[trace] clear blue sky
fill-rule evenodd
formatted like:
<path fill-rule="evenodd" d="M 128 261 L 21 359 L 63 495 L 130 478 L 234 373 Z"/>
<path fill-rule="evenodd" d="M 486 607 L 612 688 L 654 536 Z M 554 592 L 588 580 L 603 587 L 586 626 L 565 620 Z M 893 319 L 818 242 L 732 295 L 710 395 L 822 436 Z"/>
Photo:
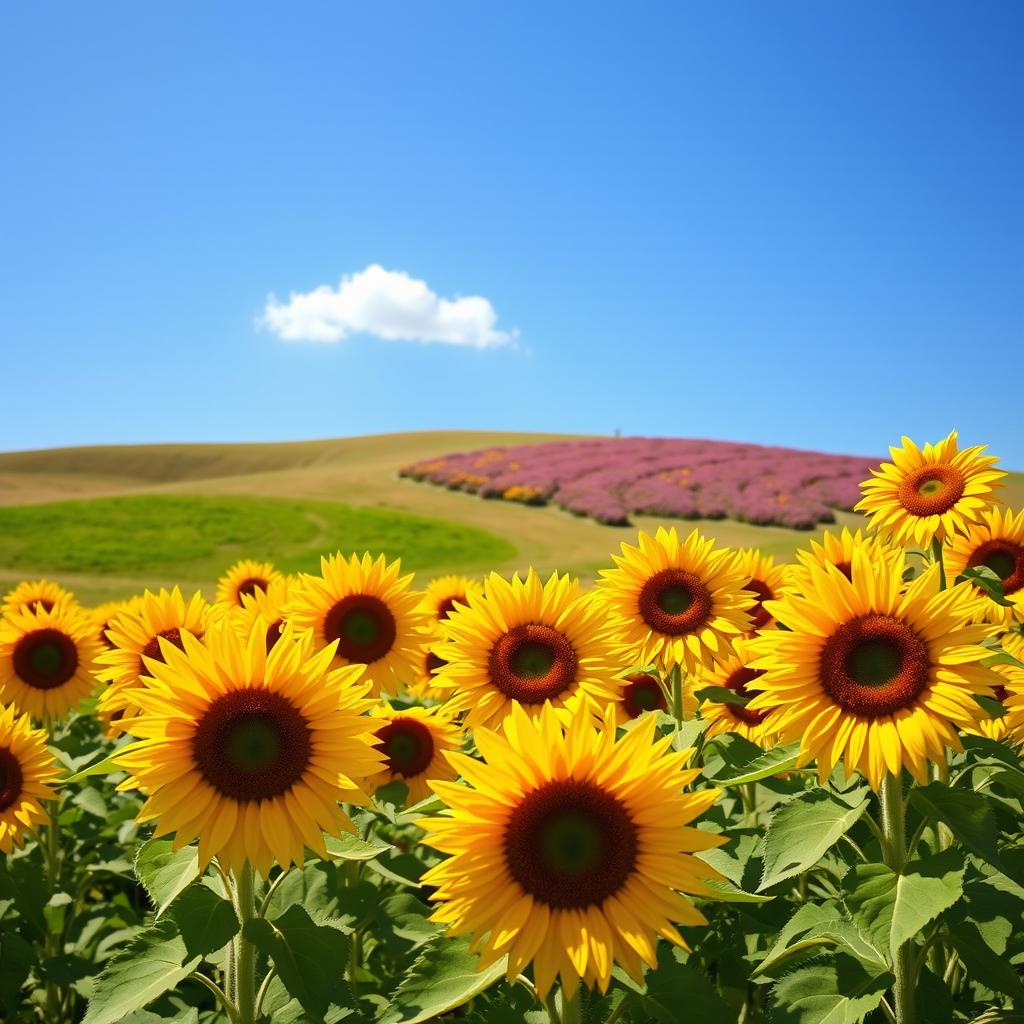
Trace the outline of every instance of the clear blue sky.
<path fill-rule="evenodd" d="M 905 433 L 927 441 L 958 425 L 965 442 L 988 441 L 1010 467 L 1024 468 L 1019 398 L 1024 332 L 1024 61 L 1024 3 L 785 3 L 21 3 L 0 12 L 0 345 L 3 349 L 0 448 L 170 440 L 273 440 L 436 428 L 499 428 L 731 438 L 871 454 Z M 486 349 L 351 337 L 339 343 L 288 342 L 254 326 L 270 293 L 307 292 L 376 263 L 423 280 L 441 296 L 484 295 L 519 344 Z"/>

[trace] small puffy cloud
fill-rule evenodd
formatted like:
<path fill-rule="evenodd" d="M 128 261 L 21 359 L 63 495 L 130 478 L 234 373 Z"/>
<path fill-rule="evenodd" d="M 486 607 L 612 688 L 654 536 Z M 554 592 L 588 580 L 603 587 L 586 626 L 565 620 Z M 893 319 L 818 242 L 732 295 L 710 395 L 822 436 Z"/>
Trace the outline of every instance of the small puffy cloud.
<path fill-rule="evenodd" d="M 308 292 L 292 292 L 287 302 L 281 302 L 271 294 L 258 324 L 286 341 L 339 342 L 355 334 L 368 334 L 387 341 L 435 342 L 479 348 L 491 348 L 509 344 L 514 341 L 517 332 L 496 330 L 497 314 L 489 300 L 481 296 L 468 296 L 449 299 L 438 296 L 425 282 L 400 271 L 390 271 L 373 263 L 360 272 L 343 276 L 337 289 L 324 284 Z"/>

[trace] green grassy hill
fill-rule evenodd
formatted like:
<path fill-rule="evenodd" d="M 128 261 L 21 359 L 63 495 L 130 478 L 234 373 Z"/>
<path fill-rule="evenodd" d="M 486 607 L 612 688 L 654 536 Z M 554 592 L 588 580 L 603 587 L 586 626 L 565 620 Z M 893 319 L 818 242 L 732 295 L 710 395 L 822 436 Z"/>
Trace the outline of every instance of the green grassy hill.
<path fill-rule="evenodd" d="M 145 587 L 180 582 L 212 593 L 214 578 L 239 557 L 269 558 L 285 570 L 314 569 L 320 552 L 372 550 L 399 557 L 424 580 L 448 570 L 480 574 L 490 567 L 506 573 L 532 565 L 545 572 L 557 568 L 591 578 L 623 540 L 633 540 L 637 527 L 653 528 L 660 520 L 638 516 L 633 528 L 606 527 L 553 508 L 532 508 L 400 480 L 396 470 L 406 462 L 484 446 L 553 440 L 566 435 L 465 432 L 429 432 L 277 444 L 108 446 L 0 454 L 0 589 L 26 577 L 45 573 L 64 581 L 87 603 L 129 594 Z M 807 533 L 728 521 L 693 523 L 725 545 L 756 545 L 785 559 L 809 538 Z M 1013 505 L 1024 504 L 1024 476 L 1015 473 L 1003 496 Z M 842 513 L 840 521 L 856 526 L 860 517 Z"/>

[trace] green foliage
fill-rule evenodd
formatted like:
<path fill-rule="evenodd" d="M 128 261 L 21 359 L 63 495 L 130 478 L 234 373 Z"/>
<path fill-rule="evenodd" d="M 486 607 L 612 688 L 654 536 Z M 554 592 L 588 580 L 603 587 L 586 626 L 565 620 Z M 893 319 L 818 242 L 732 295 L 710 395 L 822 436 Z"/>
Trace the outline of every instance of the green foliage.
<path fill-rule="evenodd" d="M 772 1018 L 779 1024 L 857 1024 L 880 1005 L 885 993 L 894 981 L 889 971 L 841 952 L 829 963 L 813 964 L 799 968 L 778 982 L 774 991 L 778 1006 Z"/>
<path fill-rule="evenodd" d="M 135 860 L 135 873 L 153 902 L 158 919 L 185 890 L 200 877 L 198 851 L 194 846 L 186 846 L 174 852 L 172 841 L 167 839 L 154 839 L 142 846 Z"/>
<path fill-rule="evenodd" d="M 99 574 L 153 573 L 165 577 L 196 580 L 214 579 L 235 559 L 249 557 L 272 560 L 283 571 L 315 571 L 321 553 L 343 546 L 346 551 L 388 552 L 410 570 L 449 565 L 487 565 L 515 557 L 516 549 L 504 539 L 474 527 L 382 508 L 355 508 L 338 503 L 238 496 L 143 495 L 0 508 L 0 565 L 36 572 L 75 572 Z"/>

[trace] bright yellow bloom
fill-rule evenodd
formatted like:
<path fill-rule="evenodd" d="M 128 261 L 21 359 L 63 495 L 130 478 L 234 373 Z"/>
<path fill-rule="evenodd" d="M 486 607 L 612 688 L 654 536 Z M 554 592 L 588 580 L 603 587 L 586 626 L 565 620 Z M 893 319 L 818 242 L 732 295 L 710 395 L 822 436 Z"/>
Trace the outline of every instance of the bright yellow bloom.
<path fill-rule="evenodd" d="M 467 726 L 495 726 L 518 703 L 536 716 L 546 702 L 573 711 L 584 693 L 603 704 L 614 700 L 618 687 L 619 649 L 605 609 L 580 591 L 577 580 L 554 573 L 545 584 L 532 568 L 524 581 L 517 574 L 509 581 L 494 573 L 487 579 L 484 595 L 470 594 L 468 605 L 455 610 L 443 624 L 446 641 L 433 647 L 433 652 L 445 663 L 438 671 L 434 683 L 437 692 L 452 693 L 451 707 L 467 711 Z"/>
<path fill-rule="evenodd" d="M 74 596 L 70 591 L 51 581 L 43 579 L 35 581 L 22 581 L 3 597 L 2 613 L 8 615 L 36 605 L 41 605 L 44 610 L 50 611 L 59 603 L 75 605 Z"/>
<path fill-rule="evenodd" d="M 741 550 L 738 554 L 737 568 L 747 581 L 742 585 L 745 590 L 754 592 L 756 599 L 754 605 L 747 610 L 751 618 L 751 630 L 763 629 L 772 625 L 774 621 L 763 602 L 780 598 L 787 586 L 787 573 L 784 566 L 775 564 L 774 559 L 755 548 Z"/>
<path fill-rule="evenodd" d="M 458 605 L 466 605 L 470 594 L 482 595 L 483 585 L 478 581 L 464 576 L 448 575 L 433 580 L 427 587 L 423 594 L 420 608 L 429 618 L 433 622 L 439 623 L 446 619 Z"/>
<path fill-rule="evenodd" d="M 293 587 L 290 579 L 282 577 L 271 582 L 265 590 L 258 588 L 251 594 L 242 594 L 241 604 L 230 617 L 233 625 L 246 639 L 253 629 L 261 629 L 265 635 L 268 652 L 279 639 L 287 620 L 287 610 Z"/>
<path fill-rule="evenodd" d="M 281 573 L 275 569 L 271 563 L 248 560 L 241 560 L 230 567 L 224 575 L 219 578 L 217 590 L 217 601 L 236 607 L 242 607 L 244 596 L 252 596 L 261 591 L 266 592 L 273 583 L 284 579 Z"/>
<path fill-rule="evenodd" d="M 182 645 L 164 644 L 164 661 L 148 660 L 151 677 L 133 696 L 142 713 L 132 722 L 132 732 L 141 739 L 118 754 L 117 763 L 132 774 L 119 789 L 143 788 L 148 797 L 137 820 L 158 823 L 154 835 L 173 833 L 175 850 L 198 838 L 201 867 L 217 856 L 224 866 L 239 871 L 248 859 L 265 878 L 272 865 L 303 864 L 305 846 L 327 858 L 323 835 L 355 830 L 338 803 L 368 803 L 356 780 L 374 774 L 382 760 L 375 748 L 366 685 L 359 682 L 361 667 L 331 668 L 333 645 L 317 652 L 309 632 L 296 638 L 289 625 L 268 655 L 264 637 L 255 629 L 245 641 L 227 622 L 210 628 L 202 642 L 183 630 Z"/>
<path fill-rule="evenodd" d="M 41 802 L 56 799 L 56 793 L 47 785 L 61 773 L 54 758 L 47 748 L 47 734 L 45 730 L 33 730 L 30 717 L 26 714 L 18 716 L 14 706 L 0 709 L 0 851 L 9 855 L 15 845 L 22 845 L 25 831 L 49 817 Z"/>
<path fill-rule="evenodd" d="M 106 630 L 111 649 L 99 655 L 97 678 L 109 684 L 99 698 L 98 710 L 114 736 L 124 730 L 124 724 L 139 713 L 133 697 L 141 682 L 142 677 L 149 674 L 148 661 L 163 661 L 168 647 L 182 648 L 182 633 L 187 632 L 200 638 L 207 627 L 210 607 L 198 591 L 186 602 L 179 588 L 169 591 L 163 588 L 157 593 L 147 591 L 115 616 Z"/>
<path fill-rule="evenodd" d="M 986 620 L 1006 626 L 1015 621 L 1024 621 L 1024 510 L 1014 514 L 1011 510 L 994 508 L 982 513 L 981 523 L 970 526 L 966 535 L 953 537 L 945 551 L 945 566 L 950 584 L 969 567 L 985 566 L 992 570 L 1002 581 L 1005 599 L 1012 605 L 1008 607 L 995 603 L 980 586 L 977 590 L 981 612 Z"/>
<path fill-rule="evenodd" d="M 385 703 L 377 705 L 371 712 L 371 718 L 381 721 L 376 728 L 376 744 L 387 760 L 381 771 L 366 780 L 367 791 L 373 793 L 381 786 L 400 780 L 408 789 L 407 803 L 412 806 L 430 795 L 429 781 L 454 779 L 456 774 L 445 756 L 447 752 L 462 749 L 462 731 L 452 719 L 450 710 L 439 706 L 430 708 L 414 707 L 399 709 Z"/>
<path fill-rule="evenodd" d="M 704 734 L 706 740 L 725 733 L 735 733 L 754 743 L 767 748 L 773 745 L 772 711 L 750 709 L 749 705 L 735 704 L 707 699 L 700 706 L 701 716 L 709 722 Z M 751 664 L 755 656 L 749 642 L 740 639 L 734 642 L 735 653 L 727 661 L 711 670 L 703 672 L 696 684 L 698 690 L 705 687 L 721 687 L 732 691 L 742 697 L 752 698 L 755 694 L 747 689 L 748 684 L 762 676 L 764 670 L 752 668 Z"/>
<path fill-rule="evenodd" d="M 655 716 L 647 716 L 617 739 L 614 708 L 607 706 L 599 726 L 589 706 L 564 727 L 551 706 L 533 717 L 516 704 L 498 732 L 479 728 L 475 737 L 485 764 L 458 753 L 447 755 L 469 786 L 439 781 L 431 786 L 451 809 L 418 824 L 427 832 L 425 843 L 451 856 L 426 872 L 422 883 L 438 887 L 433 897 L 442 904 L 432 916 L 454 935 L 473 934 L 472 951 L 481 951 L 480 969 L 508 954 L 507 978 L 513 979 L 532 962 L 538 994 L 546 996 L 557 974 L 568 992 L 580 982 L 607 990 L 614 962 L 639 981 L 643 963 L 655 966 L 657 935 L 687 949 L 676 925 L 706 925 L 706 918 L 681 893 L 707 895 L 704 880 L 720 876 L 693 854 L 722 845 L 728 838 L 687 826 L 718 799 L 718 790 L 683 791 L 701 772 L 684 768 L 693 750 L 672 751 L 670 735 L 655 740 Z"/>
<path fill-rule="evenodd" d="M 1021 709 L 1017 714 L 1024 719 L 1024 667 L 996 664 L 991 667 L 1002 678 L 994 691 L 994 699 L 1008 708 L 1013 707 Z M 977 728 L 968 728 L 963 731 L 999 741 L 1006 739 L 1011 730 L 1011 723 L 1017 716 L 1011 717 L 1009 712 L 1002 717 L 982 718 Z"/>
<path fill-rule="evenodd" d="M 862 486 L 863 499 L 854 508 L 870 514 L 872 528 L 899 544 L 926 547 L 933 538 L 942 539 L 967 532 L 969 525 L 978 521 L 982 510 L 992 503 L 994 489 L 1006 474 L 992 468 L 998 458 L 981 454 L 986 445 L 958 450 L 957 432 L 953 431 L 944 441 L 918 448 L 908 437 L 902 437 L 902 448 L 890 447 L 893 463 L 883 463 Z"/>
<path fill-rule="evenodd" d="M 305 575 L 292 594 L 287 616 L 298 630 L 312 629 L 319 647 L 334 644 L 337 665 L 356 664 L 365 666 L 364 680 L 370 682 L 375 696 L 384 691 L 395 695 L 417 675 L 421 637 L 420 629 L 427 621 L 418 608 L 421 595 L 410 590 L 412 575 L 400 576 L 400 560 L 388 563 L 382 555 L 374 561 L 368 553 L 361 559 L 354 555 L 347 559 L 339 554 L 321 559 L 321 576 Z"/>
<path fill-rule="evenodd" d="M 98 667 L 97 660 L 100 648 L 93 623 L 81 608 L 65 601 L 46 609 L 41 603 L 25 606 L 0 620 L 0 704 L 9 704 L 39 720 L 59 717 L 78 706 L 94 690 L 96 683 L 93 673 Z"/>
<path fill-rule="evenodd" d="M 755 605 L 755 592 L 744 589 L 745 578 L 734 551 L 715 548 L 713 540 L 703 538 L 696 529 L 682 542 L 674 529 L 659 528 L 655 536 L 640 531 L 637 548 L 623 543 L 621 556 L 612 556 L 618 568 L 602 571 L 595 593 L 620 620 L 628 660 L 637 664 L 656 663 L 667 669 L 682 665 L 691 674 L 700 666 L 708 667 L 732 654 L 732 639 L 752 628 L 749 611 Z"/>
<path fill-rule="evenodd" d="M 797 550 L 796 555 L 799 564 L 790 566 L 788 574 L 788 585 L 801 594 L 810 584 L 810 570 L 812 566 L 822 567 L 830 564 L 835 566 L 849 579 L 854 549 L 863 548 L 871 561 L 875 562 L 885 557 L 897 557 L 901 549 L 879 538 L 865 534 L 859 529 L 852 533 L 846 526 L 839 532 L 824 530 L 820 541 L 810 540 L 810 550 Z"/>
<path fill-rule="evenodd" d="M 847 775 L 858 770 L 876 791 L 884 775 L 905 768 L 922 784 L 928 780 L 928 762 L 945 757 L 945 747 L 961 750 L 957 728 L 974 728 L 985 715 L 973 694 L 990 695 L 1000 678 L 980 662 L 992 653 L 980 643 L 996 631 L 987 625 L 967 625 L 975 600 L 966 584 L 939 593 L 936 564 L 907 586 L 903 581 L 905 556 L 872 564 L 862 548 L 853 552 L 850 580 L 836 566 L 810 567 L 811 583 L 803 596 L 789 594 L 769 609 L 787 629 L 766 631 L 751 642 L 756 657 L 751 666 L 765 672 L 746 686 L 759 692 L 746 707 L 751 710 L 772 710 L 772 727 L 784 742 L 800 741 L 800 765 L 816 760 L 823 781 L 842 757 Z"/>

